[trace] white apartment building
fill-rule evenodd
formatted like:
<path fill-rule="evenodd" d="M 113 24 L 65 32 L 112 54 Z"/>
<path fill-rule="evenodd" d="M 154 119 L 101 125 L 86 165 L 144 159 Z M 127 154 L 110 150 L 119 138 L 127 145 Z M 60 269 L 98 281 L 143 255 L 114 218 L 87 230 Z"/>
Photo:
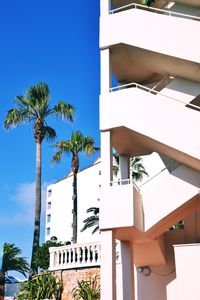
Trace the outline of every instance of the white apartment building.
<path fill-rule="evenodd" d="M 69 175 L 62 179 L 54 183 L 47 188 L 46 210 L 46 226 L 45 241 L 50 240 L 54 236 L 60 241 L 64 242 L 71 241 L 72 237 L 72 223 L 73 219 L 72 215 L 73 205 L 73 175 L 71 172 Z M 98 241 L 100 240 L 99 233 L 91 234 L 92 230 L 88 229 L 82 232 L 80 232 L 84 225 L 83 220 L 87 218 L 90 214 L 85 211 L 91 207 L 99 207 L 101 184 L 101 174 L 100 161 L 99 159 L 90 166 L 84 169 L 79 172 L 77 176 L 78 205 L 78 226 L 77 243 L 84 243 Z"/>
<path fill-rule="evenodd" d="M 200 139 L 197 134 L 200 123 L 200 45 L 198 38 L 200 31 L 200 0 L 179 0 L 173 1 L 155 0 L 150 7 L 141 4 L 140 0 L 101 0 L 100 33 L 101 73 L 100 109 L 102 183 L 100 213 L 101 243 L 101 300 L 200 300 L 200 290 L 198 270 L 200 266 L 200 198 L 199 194 L 200 178 Z M 128 157 L 139 155 L 149 155 L 154 152 L 158 153 L 166 167 L 163 170 L 140 187 L 132 183 L 129 177 Z M 113 182 L 112 174 L 112 154 L 113 147 L 120 154 L 121 184 Z M 121 277 L 116 280 L 116 258 L 115 245 L 116 239 L 121 240 Z M 181 220 L 185 227 L 181 230 L 168 230 Z M 113 87 L 111 83 L 113 73 L 119 83 L 119 87 Z M 113 215 L 109 213 L 114 206 Z"/>

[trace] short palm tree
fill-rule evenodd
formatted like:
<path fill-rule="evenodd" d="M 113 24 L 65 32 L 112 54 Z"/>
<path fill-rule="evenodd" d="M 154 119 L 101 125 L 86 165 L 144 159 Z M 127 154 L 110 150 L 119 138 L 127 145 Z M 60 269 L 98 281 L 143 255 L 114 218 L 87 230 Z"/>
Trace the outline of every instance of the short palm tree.
<path fill-rule="evenodd" d="M 83 136 L 83 134 L 79 131 L 77 131 L 72 134 L 70 139 L 66 141 L 61 141 L 56 143 L 54 146 L 58 151 L 53 155 L 52 159 L 52 163 L 56 162 L 60 162 L 63 155 L 64 154 L 71 154 L 72 156 L 71 164 L 71 168 L 73 175 L 73 243 L 77 243 L 77 174 L 79 170 L 79 153 L 83 152 L 84 153 L 88 155 L 90 155 L 94 153 L 99 150 L 99 148 L 94 146 L 96 145 L 95 144 L 93 138 L 89 136 Z"/>
<path fill-rule="evenodd" d="M 52 107 L 50 105 L 50 92 L 47 83 L 40 83 L 36 85 L 29 88 L 25 94 L 25 95 L 16 97 L 15 102 L 16 107 L 9 110 L 6 117 L 4 121 L 4 127 L 7 129 L 14 127 L 22 123 L 32 123 L 33 127 L 34 137 L 36 145 L 36 182 L 35 205 L 35 217 L 34 224 L 33 243 L 32 247 L 31 268 L 31 272 L 37 272 L 37 269 L 34 265 L 34 255 L 39 245 L 40 233 L 40 226 L 41 204 L 41 146 L 44 139 L 50 140 L 55 138 L 56 134 L 55 130 L 47 125 L 46 121 L 47 117 L 52 116 L 59 116 L 72 122 L 73 118 L 74 109 L 72 105 L 59 101 L 58 104 Z"/>
<path fill-rule="evenodd" d="M 22 274 L 26 277 L 26 274 L 29 270 L 29 265 L 26 258 L 20 256 L 21 254 L 21 250 L 16 246 L 14 244 L 4 243 L 3 250 L 2 264 L 1 268 L 0 281 L 0 300 L 3 300 L 4 298 L 4 284 L 5 284 L 4 280 L 5 276 L 8 271 L 16 271 Z"/>
<path fill-rule="evenodd" d="M 99 231 L 99 207 L 92 207 L 86 210 L 87 214 L 88 213 L 92 212 L 92 215 L 88 217 L 83 221 L 84 225 L 82 229 L 81 228 L 81 232 L 82 232 L 89 228 L 94 227 L 95 227 L 92 232 L 93 235 L 94 233 Z"/>
<path fill-rule="evenodd" d="M 2 268 L 2 273 L 6 274 L 9 271 L 16 271 L 22 274 L 26 277 L 26 274 L 29 270 L 29 265 L 26 258 L 20 256 L 21 254 L 21 250 L 16 246 L 14 244 L 4 243 L 3 251 Z"/>

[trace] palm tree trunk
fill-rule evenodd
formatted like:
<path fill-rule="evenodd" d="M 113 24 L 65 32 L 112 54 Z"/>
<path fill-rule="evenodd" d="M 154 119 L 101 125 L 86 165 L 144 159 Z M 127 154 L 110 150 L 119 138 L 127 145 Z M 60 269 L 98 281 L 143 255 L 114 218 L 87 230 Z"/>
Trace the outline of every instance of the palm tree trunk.
<path fill-rule="evenodd" d="M 5 273 L 0 270 L 0 300 L 4 300 L 5 286 Z"/>
<path fill-rule="evenodd" d="M 73 243 L 77 243 L 77 173 L 74 173 L 73 178 Z"/>
<path fill-rule="evenodd" d="M 36 182 L 35 201 L 35 215 L 34 226 L 33 241 L 32 248 L 31 267 L 31 273 L 39 271 L 38 270 L 34 263 L 34 256 L 36 251 L 39 246 L 40 234 L 40 225 L 41 205 L 41 143 L 36 142 Z"/>

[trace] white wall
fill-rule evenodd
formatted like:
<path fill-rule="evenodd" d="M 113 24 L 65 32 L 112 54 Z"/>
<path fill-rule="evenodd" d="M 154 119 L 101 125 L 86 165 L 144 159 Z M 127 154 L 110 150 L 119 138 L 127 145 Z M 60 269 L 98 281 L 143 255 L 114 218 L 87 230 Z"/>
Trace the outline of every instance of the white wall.
<path fill-rule="evenodd" d="M 200 50 L 200 46 L 197 37 L 194 33 L 200 31 L 200 23 L 191 19 L 187 19 L 178 17 L 172 17 L 165 14 L 161 14 L 139 9 L 131 9 L 122 12 L 101 17 L 100 22 L 100 47 L 103 48 L 122 43 L 148 50 L 153 51 L 167 55 L 176 57 L 195 62 L 200 62 L 200 58 L 199 54 Z M 147 24 L 147 26 L 138 26 L 142 23 Z M 148 28 L 148 23 L 150 27 Z"/>
<path fill-rule="evenodd" d="M 137 88 L 130 88 L 103 95 L 100 96 L 100 124 L 101 130 L 108 130 L 117 127 L 124 126 L 153 139 L 189 155 L 199 159 L 200 155 L 198 150 L 200 147 L 200 143 L 198 138 L 196 138 L 195 134 L 191 134 L 194 130 L 200 126 L 199 112 L 191 109 L 186 108 L 184 103 L 162 96 L 164 93 L 155 95 L 152 94 Z M 187 84 L 191 83 L 195 87 L 194 92 L 195 96 L 191 95 L 191 89 L 188 90 L 185 86 L 186 81 L 175 81 L 177 90 L 173 89 L 169 86 L 165 92 L 173 94 L 173 97 L 180 99 L 184 102 L 188 103 L 199 93 L 200 95 L 200 84 L 195 84 L 191 81 L 187 81 Z"/>
<path fill-rule="evenodd" d="M 49 240 L 52 236 L 56 236 L 59 241 L 71 241 L 72 235 L 72 226 L 73 217 L 72 219 L 73 200 L 72 202 L 73 188 L 72 184 L 73 182 L 73 176 L 69 175 L 68 177 L 61 180 L 47 187 L 47 197 L 46 202 L 48 208 L 48 202 L 52 201 L 51 202 L 51 209 L 46 211 L 46 215 L 51 214 L 51 221 L 49 224 L 46 219 L 46 227 L 45 240 Z M 100 192 L 101 186 L 101 175 L 99 175 L 100 167 L 100 163 L 98 162 L 93 165 L 79 172 L 77 178 L 78 200 L 78 243 L 93 241 L 98 241 L 100 238 L 98 233 L 91 234 L 92 230 L 89 229 L 80 234 L 80 230 L 83 226 L 83 220 L 91 214 L 86 214 L 86 210 L 90 207 L 99 207 Z M 48 226 L 50 229 L 50 235 L 47 235 L 47 230 Z M 48 197 L 48 193 L 51 189 L 51 196 Z"/>

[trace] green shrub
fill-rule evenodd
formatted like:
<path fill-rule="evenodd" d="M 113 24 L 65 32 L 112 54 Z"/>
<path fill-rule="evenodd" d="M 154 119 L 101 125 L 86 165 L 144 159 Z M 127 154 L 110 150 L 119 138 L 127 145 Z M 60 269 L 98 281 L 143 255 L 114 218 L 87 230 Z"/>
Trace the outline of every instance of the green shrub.
<path fill-rule="evenodd" d="M 18 294 L 17 300 L 39 300 L 48 298 L 49 299 L 55 298 L 56 300 L 60 300 L 63 289 L 63 285 L 61 280 L 57 278 L 50 273 L 48 272 L 44 272 L 44 273 L 37 275 L 35 275 L 32 279 L 28 280 L 30 281 L 22 282 L 19 295 Z"/>
<path fill-rule="evenodd" d="M 96 276 L 94 279 L 88 280 L 77 281 L 77 285 L 72 291 L 73 299 L 76 300 L 82 299 L 85 300 L 99 300 L 100 298 L 100 286 L 98 282 Z"/>

